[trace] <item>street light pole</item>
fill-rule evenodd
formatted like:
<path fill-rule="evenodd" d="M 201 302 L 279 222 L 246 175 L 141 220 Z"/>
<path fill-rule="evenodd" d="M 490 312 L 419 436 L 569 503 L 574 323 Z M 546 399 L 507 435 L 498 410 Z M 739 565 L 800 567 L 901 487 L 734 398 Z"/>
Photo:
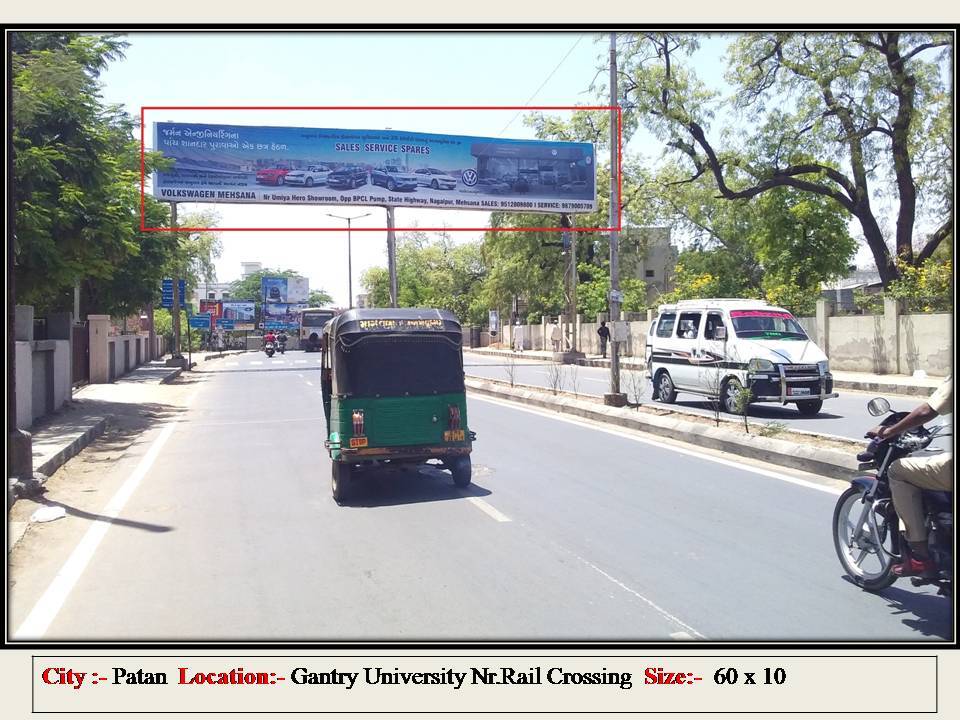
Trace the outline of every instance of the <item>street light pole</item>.
<path fill-rule="evenodd" d="M 610 234 L 610 288 L 609 303 L 610 319 L 612 323 L 618 322 L 620 318 L 619 261 L 618 253 L 619 233 L 614 228 L 619 224 L 620 206 L 618 176 L 619 164 L 618 141 L 617 78 L 616 33 L 611 33 L 609 56 L 610 98 L 610 200 L 609 214 Z M 611 337 L 611 376 L 610 391 L 604 398 L 605 404 L 620 406 L 626 405 L 626 396 L 620 391 L 620 369 L 619 346 L 617 340 Z"/>
<path fill-rule="evenodd" d="M 338 219 L 345 220 L 348 226 L 348 306 L 351 310 L 354 305 L 354 297 L 352 291 L 352 221 L 371 215 L 368 213 L 361 215 L 349 217 L 326 213 L 327 216 Z"/>

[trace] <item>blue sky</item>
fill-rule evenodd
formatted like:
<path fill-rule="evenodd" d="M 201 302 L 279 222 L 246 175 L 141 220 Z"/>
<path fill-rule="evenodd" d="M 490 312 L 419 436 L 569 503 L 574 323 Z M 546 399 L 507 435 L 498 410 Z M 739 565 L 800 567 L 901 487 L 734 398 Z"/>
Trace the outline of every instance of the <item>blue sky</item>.
<path fill-rule="evenodd" d="M 596 103 L 588 88 L 596 77 L 606 78 L 607 37 L 569 33 L 253 33 L 130 33 L 126 59 L 112 64 L 102 76 L 104 98 L 139 116 L 141 105 L 567 105 Z M 517 111 L 260 111 L 166 111 L 148 114 L 147 122 L 168 120 L 236 124 L 407 130 L 511 138 L 534 138 Z M 222 256 L 217 264 L 219 281 L 237 279 L 241 261 L 261 261 L 265 267 L 294 268 L 310 279 L 311 287 L 324 287 L 341 306 L 347 303 L 347 233 L 224 232 Z M 380 208 L 243 205 L 192 206 L 184 203 L 179 212 L 216 207 L 224 227 L 342 225 L 324 214 L 369 215 L 354 226 L 384 227 L 384 211 Z M 489 214 L 485 212 L 400 209 L 396 210 L 398 226 L 484 226 Z M 354 293 L 361 292 L 360 277 L 365 268 L 386 264 L 385 233 L 354 233 L 353 244 Z M 710 87 L 722 85 L 722 54 L 727 38 L 706 38 L 698 57 L 697 72 Z M 627 150 L 652 158 L 660 154 L 661 145 L 642 130 L 634 138 Z M 478 233 L 456 233 L 459 240 L 477 237 Z"/>

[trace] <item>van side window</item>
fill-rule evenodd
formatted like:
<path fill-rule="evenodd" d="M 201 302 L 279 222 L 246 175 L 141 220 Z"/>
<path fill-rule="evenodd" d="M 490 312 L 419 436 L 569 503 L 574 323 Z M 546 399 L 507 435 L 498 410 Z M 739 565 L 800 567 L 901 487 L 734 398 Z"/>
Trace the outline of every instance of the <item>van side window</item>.
<path fill-rule="evenodd" d="M 710 340 L 715 339 L 715 330 L 719 327 L 724 327 L 721 313 L 712 313 L 708 313 L 704 330 L 704 338 Z"/>
<path fill-rule="evenodd" d="M 667 338 L 672 336 L 676 318 L 676 313 L 663 313 L 660 317 L 657 329 L 657 336 L 660 337 Z"/>
<path fill-rule="evenodd" d="M 680 313 L 677 337 L 688 339 L 694 339 L 698 336 L 701 317 L 702 313 L 696 312 Z"/>

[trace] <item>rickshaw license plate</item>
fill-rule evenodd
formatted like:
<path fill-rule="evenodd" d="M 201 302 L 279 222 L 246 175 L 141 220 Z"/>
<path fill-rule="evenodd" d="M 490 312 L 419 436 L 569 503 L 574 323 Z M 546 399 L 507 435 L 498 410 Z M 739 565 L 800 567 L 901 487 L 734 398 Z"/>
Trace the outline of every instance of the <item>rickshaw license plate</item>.
<path fill-rule="evenodd" d="M 350 447 L 353 448 L 368 447 L 368 437 L 352 437 L 350 440 Z"/>
<path fill-rule="evenodd" d="M 806 395 L 810 395 L 811 392 L 809 388 L 794 387 L 792 388 L 788 388 L 788 394 L 793 396 Z"/>
<path fill-rule="evenodd" d="M 451 441 L 464 441 L 465 437 L 464 430 L 460 429 L 461 430 L 450 430 L 444 431 L 444 441 L 450 442 Z"/>

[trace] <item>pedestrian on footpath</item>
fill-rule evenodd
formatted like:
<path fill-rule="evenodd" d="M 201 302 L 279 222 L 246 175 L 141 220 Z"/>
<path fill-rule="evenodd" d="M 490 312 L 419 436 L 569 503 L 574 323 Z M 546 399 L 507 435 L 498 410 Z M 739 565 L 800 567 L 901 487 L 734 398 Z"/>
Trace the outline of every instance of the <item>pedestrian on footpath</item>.
<path fill-rule="evenodd" d="M 554 352 L 560 352 L 561 348 L 561 342 L 563 335 L 557 320 L 554 320 L 552 324 L 551 333 L 551 339 Z"/>
<path fill-rule="evenodd" d="M 522 353 L 524 348 L 523 327 L 521 326 L 519 318 L 516 321 L 514 329 L 514 336 L 515 350 Z"/>
<path fill-rule="evenodd" d="M 606 358 L 606 354 L 607 344 L 610 337 L 610 333 L 609 329 L 606 325 L 606 321 L 601 321 L 600 326 L 597 331 L 599 337 L 601 357 Z"/>

